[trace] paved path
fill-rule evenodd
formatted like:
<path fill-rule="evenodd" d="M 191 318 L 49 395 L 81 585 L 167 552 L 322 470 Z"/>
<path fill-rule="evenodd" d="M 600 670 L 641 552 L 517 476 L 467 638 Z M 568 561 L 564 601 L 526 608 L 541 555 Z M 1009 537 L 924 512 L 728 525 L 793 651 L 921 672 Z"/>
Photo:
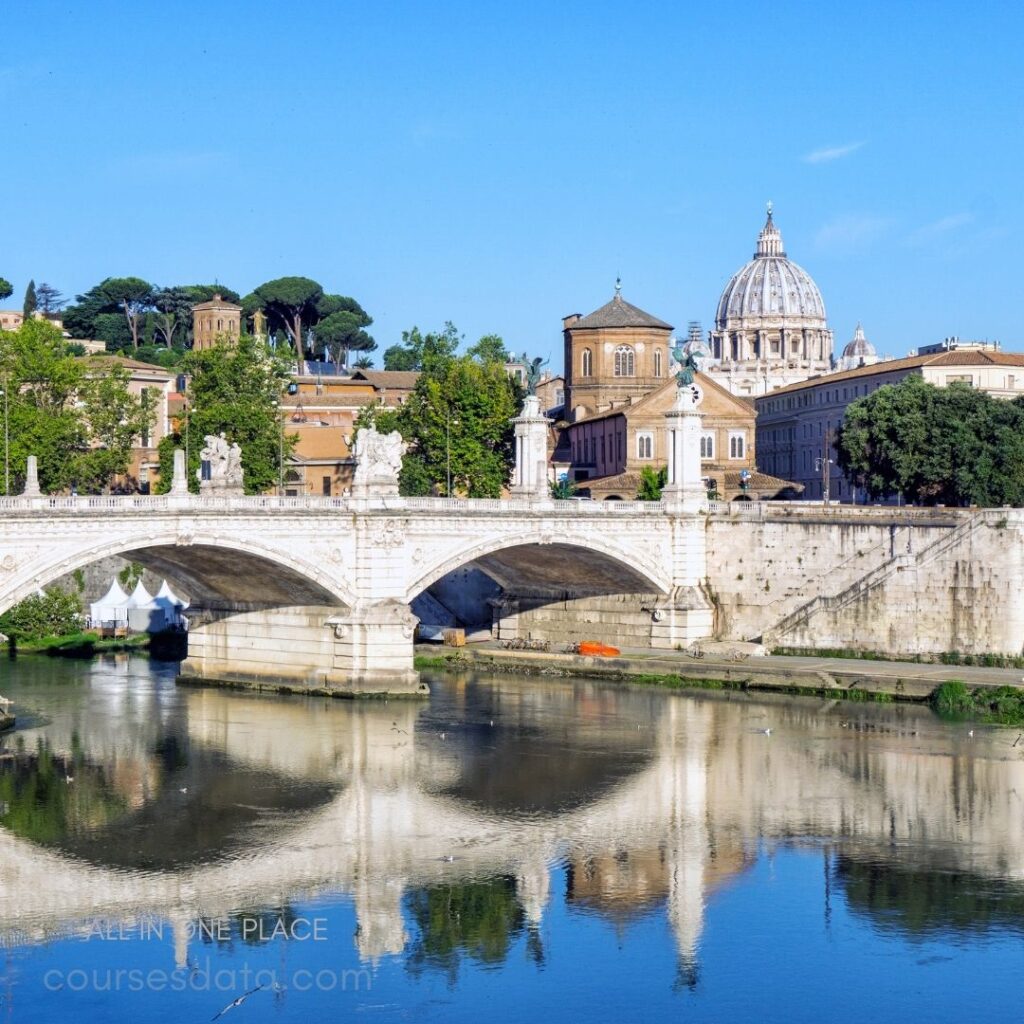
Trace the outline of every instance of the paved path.
<path fill-rule="evenodd" d="M 1014 686 L 1024 689 L 1024 669 L 802 656 L 761 656 L 729 657 L 728 649 L 751 649 L 754 645 L 715 645 L 700 659 L 684 653 L 624 647 L 618 658 L 591 658 L 561 652 L 557 647 L 550 652 L 507 650 L 494 641 L 461 648 L 464 658 L 497 668 L 539 671 L 560 671 L 575 675 L 622 677 L 651 674 L 672 675 L 698 680 L 717 680 L 759 689 L 808 689 L 822 692 L 857 689 L 915 700 L 926 699 L 939 684 L 955 678 L 973 686 Z M 455 654 L 451 649 L 422 644 L 416 651 L 424 655 Z"/>

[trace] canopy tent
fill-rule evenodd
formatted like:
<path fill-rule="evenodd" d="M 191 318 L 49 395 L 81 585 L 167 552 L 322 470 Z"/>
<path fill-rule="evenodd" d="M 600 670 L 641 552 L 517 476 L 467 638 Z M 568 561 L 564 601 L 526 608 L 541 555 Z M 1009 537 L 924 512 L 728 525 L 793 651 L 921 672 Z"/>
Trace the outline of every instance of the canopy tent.
<path fill-rule="evenodd" d="M 155 596 L 150 595 L 140 581 L 130 599 L 131 603 L 128 614 L 129 629 L 138 632 L 156 633 L 185 624 L 180 612 L 189 604 L 177 597 L 173 592 L 165 580 Z"/>
<path fill-rule="evenodd" d="M 107 593 L 97 601 L 90 604 L 90 619 L 93 625 L 128 625 L 129 599 L 115 578 L 112 582 Z"/>

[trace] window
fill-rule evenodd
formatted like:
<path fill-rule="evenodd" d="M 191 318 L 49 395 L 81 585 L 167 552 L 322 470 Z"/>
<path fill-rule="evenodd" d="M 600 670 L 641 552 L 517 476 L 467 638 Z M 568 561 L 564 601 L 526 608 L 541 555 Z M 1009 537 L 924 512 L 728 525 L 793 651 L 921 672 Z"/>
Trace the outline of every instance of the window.
<path fill-rule="evenodd" d="M 662 354 L 660 349 L 655 349 L 654 354 L 654 377 L 662 377 Z"/>
<path fill-rule="evenodd" d="M 619 377 L 633 377 L 635 374 L 635 360 L 634 351 L 632 347 L 625 345 L 617 347 L 614 354 L 614 376 Z"/>
<path fill-rule="evenodd" d="M 152 441 L 152 437 L 150 431 L 151 425 L 147 422 L 140 437 L 140 448 L 150 448 Z M 147 395 L 152 389 L 143 386 L 140 393 L 140 398 L 144 404 L 147 399 Z"/>
<path fill-rule="evenodd" d="M 331 476 L 322 476 L 322 492 L 323 496 L 331 496 L 332 491 L 331 488 Z"/>
<path fill-rule="evenodd" d="M 638 432 L 637 437 L 637 456 L 639 459 L 648 460 L 653 458 L 653 434 L 648 432 Z"/>
<path fill-rule="evenodd" d="M 1015 388 L 1015 375 L 1008 375 L 1007 378 L 1007 384 L 1006 382 L 1007 389 L 1011 389 L 1011 390 Z"/>
<path fill-rule="evenodd" d="M 701 436 L 700 443 L 700 455 L 702 460 L 712 460 L 714 457 L 714 433 L 706 433 Z"/>
<path fill-rule="evenodd" d="M 581 375 L 584 377 L 590 377 L 592 374 L 592 351 L 588 348 L 583 350 L 581 361 Z"/>
<path fill-rule="evenodd" d="M 973 377 L 969 374 L 964 375 L 947 375 L 946 380 L 946 384 L 957 383 L 964 383 L 970 386 L 973 385 Z"/>
<path fill-rule="evenodd" d="M 729 439 L 729 455 L 730 459 L 743 459 L 745 456 L 745 432 L 730 432 Z"/>
<path fill-rule="evenodd" d="M 218 318 L 217 323 L 217 330 L 220 331 L 223 329 L 223 320 Z"/>
<path fill-rule="evenodd" d="M 555 393 L 555 406 L 563 406 L 565 399 L 565 394 L 564 389 L 557 389 Z"/>

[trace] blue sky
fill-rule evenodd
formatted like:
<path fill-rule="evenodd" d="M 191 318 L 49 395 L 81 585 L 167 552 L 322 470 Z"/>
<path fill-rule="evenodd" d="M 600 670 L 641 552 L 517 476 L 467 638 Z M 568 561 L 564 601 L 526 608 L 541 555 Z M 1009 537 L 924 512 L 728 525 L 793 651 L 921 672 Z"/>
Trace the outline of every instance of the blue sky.
<path fill-rule="evenodd" d="M 1000 339 L 1008 349 L 1024 348 L 1017 261 L 1024 224 L 1021 167 L 1024 162 L 1024 5 L 1009 3 L 612 3 L 364 2 L 53 3 L 12 0 L 1 11 L 0 103 L 5 113 L 0 273 L 14 284 L 16 306 L 31 275 L 73 295 L 109 275 L 135 274 L 165 285 L 217 279 L 243 292 L 279 274 L 305 274 L 364 303 L 382 349 L 414 323 L 427 330 L 450 318 L 469 339 L 497 331 L 512 347 L 561 359 L 560 317 L 591 310 L 608 299 L 621 272 L 624 297 L 682 328 L 690 318 L 710 326 L 718 295 L 730 275 L 750 256 L 770 198 L 790 256 L 810 271 L 822 289 L 838 348 L 860 320 L 880 351 L 895 354 L 950 334 Z"/>

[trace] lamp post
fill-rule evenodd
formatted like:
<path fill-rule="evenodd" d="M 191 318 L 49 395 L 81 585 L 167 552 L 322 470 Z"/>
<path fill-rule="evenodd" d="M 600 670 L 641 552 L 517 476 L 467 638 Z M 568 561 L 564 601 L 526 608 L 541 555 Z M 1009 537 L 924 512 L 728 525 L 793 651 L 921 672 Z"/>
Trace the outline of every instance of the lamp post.
<path fill-rule="evenodd" d="M 189 450 L 189 404 L 187 398 L 183 402 L 184 407 L 185 427 L 185 463 L 186 483 L 189 490 L 190 488 Z"/>
<path fill-rule="evenodd" d="M 283 495 L 283 416 L 280 411 L 280 402 L 275 398 L 271 403 L 275 411 L 275 419 L 278 429 L 279 453 L 279 463 L 278 484 L 277 493 L 279 497 Z"/>
<path fill-rule="evenodd" d="M 5 496 L 9 496 L 10 490 L 9 467 L 9 425 L 8 402 L 8 381 L 5 376 L 2 390 L 4 405 L 4 490 Z"/>
<path fill-rule="evenodd" d="M 459 420 L 457 416 L 453 420 L 451 406 L 446 406 L 446 474 L 447 480 L 446 497 L 452 497 L 452 491 L 451 452 L 451 439 L 450 435 L 452 423 L 457 427 L 459 426 Z"/>

